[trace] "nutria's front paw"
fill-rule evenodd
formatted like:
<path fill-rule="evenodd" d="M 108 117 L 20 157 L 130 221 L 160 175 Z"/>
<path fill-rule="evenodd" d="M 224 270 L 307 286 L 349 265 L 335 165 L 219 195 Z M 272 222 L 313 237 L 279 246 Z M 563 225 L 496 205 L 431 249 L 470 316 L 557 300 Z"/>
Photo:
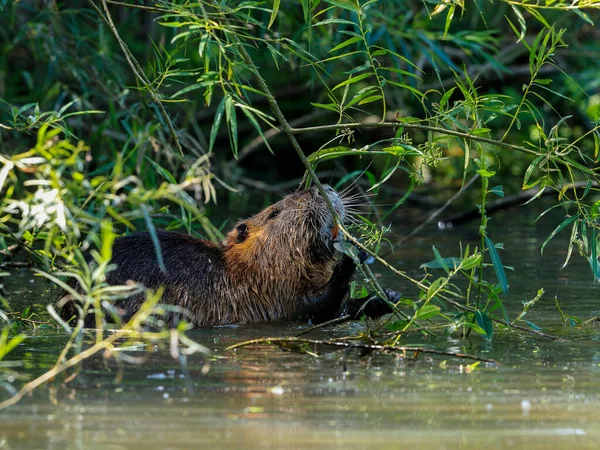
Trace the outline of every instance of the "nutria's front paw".
<path fill-rule="evenodd" d="M 402 295 L 390 289 L 385 289 L 384 291 L 388 300 L 386 301 L 376 294 L 371 295 L 368 299 L 358 299 L 354 298 L 347 300 L 340 311 L 340 315 L 349 315 L 357 319 L 364 315 L 370 318 L 377 318 L 389 313 L 393 312 L 392 305 L 391 307 L 390 303 L 396 304 L 400 299 Z"/>
<path fill-rule="evenodd" d="M 401 296 L 401 294 L 396 292 L 396 291 L 389 289 L 384 289 L 384 291 L 387 297 L 388 301 L 395 304 L 400 300 Z"/>
<path fill-rule="evenodd" d="M 360 263 L 364 263 L 366 261 L 370 258 L 370 256 L 364 249 L 357 247 L 358 251 L 358 261 L 359 259 Z"/>
<path fill-rule="evenodd" d="M 401 295 L 393 290 L 388 289 L 384 289 L 384 293 L 385 293 L 387 297 L 387 301 L 382 298 L 377 294 L 373 294 L 369 299 L 363 310 L 364 314 L 371 318 L 376 318 L 389 313 L 393 312 L 392 306 L 389 304 L 396 304 L 400 299 Z"/>

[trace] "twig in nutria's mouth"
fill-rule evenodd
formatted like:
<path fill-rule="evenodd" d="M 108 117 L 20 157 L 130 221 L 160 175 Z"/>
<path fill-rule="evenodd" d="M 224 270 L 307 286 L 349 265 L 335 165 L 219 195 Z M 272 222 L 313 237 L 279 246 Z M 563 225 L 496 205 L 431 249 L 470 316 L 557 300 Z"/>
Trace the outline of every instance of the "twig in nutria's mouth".
<path fill-rule="evenodd" d="M 346 321 L 351 320 L 352 316 L 349 314 L 347 314 L 333 319 L 314 326 L 306 329 L 302 331 L 294 336 L 297 337 L 307 334 L 313 331 L 327 326 L 341 323 Z"/>
<path fill-rule="evenodd" d="M 498 364 L 495 360 L 457 352 L 451 352 L 426 348 L 373 344 L 366 344 L 338 341 L 303 339 L 295 337 L 289 337 L 285 338 L 262 338 L 246 341 L 229 346 L 224 350 L 231 350 L 248 346 L 259 344 L 279 345 L 284 344 L 310 344 L 320 346 L 326 346 L 344 348 L 353 348 L 366 350 L 387 352 L 394 353 L 404 353 L 413 352 L 417 354 L 421 353 L 447 356 L 456 358 L 467 359 L 489 363 Z"/>

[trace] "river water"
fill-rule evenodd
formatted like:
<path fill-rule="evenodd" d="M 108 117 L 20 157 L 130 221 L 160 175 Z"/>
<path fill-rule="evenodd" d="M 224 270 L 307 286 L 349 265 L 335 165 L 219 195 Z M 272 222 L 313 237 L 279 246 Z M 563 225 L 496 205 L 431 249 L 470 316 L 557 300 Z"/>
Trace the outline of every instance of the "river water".
<path fill-rule="evenodd" d="M 307 327 L 298 323 L 273 323 L 234 327 L 220 327 L 195 331 L 189 335 L 210 348 L 215 354 L 207 373 L 202 372 L 205 362 L 199 355 L 190 357 L 185 368 L 165 351 L 154 352 L 142 365 L 124 365 L 122 373 L 114 362 L 97 357 L 85 362 L 79 376 L 66 388 L 55 382 L 0 413 L 0 449 L 120 449 L 265 448 L 269 449 L 342 448 L 416 448 L 439 449 L 478 448 L 525 448 L 529 449 L 598 448 L 600 439 L 600 328 L 570 328 L 563 325 L 554 302 L 555 295 L 566 313 L 586 319 L 599 314 L 598 286 L 594 286 L 588 263 L 576 254 L 568 267 L 559 271 L 566 254 L 566 236 L 558 236 L 541 255 L 539 249 L 546 236 L 562 219 L 554 215 L 534 224 L 535 212 L 529 215 L 516 208 L 496 214 L 488 227 L 491 239 L 504 243 L 503 262 L 516 270 L 507 272 L 511 289 L 505 303 L 513 316 L 542 286 L 547 292 L 526 317 L 548 332 L 561 336 L 563 340 L 552 340 L 526 333 L 497 330 L 491 344 L 477 335 L 425 338 L 415 335 L 408 336 L 404 344 L 422 344 L 440 350 L 465 352 L 498 361 L 497 365 L 481 364 L 474 370 L 467 370 L 465 361 L 440 356 L 406 360 L 394 355 L 327 352 L 317 358 L 262 345 L 225 352 L 228 345 L 257 337 L 294 335 Z M 446 257 L 458 254 L 458 241 L 478 245 L 476 222 L 442 233 L 432 227 L 385 259 L 416 276 L 419 264 L 433 259 L 432 244 Z M 66 339 L 65 334 L 45 331 L 32 334 L 7 359 L 25 361 L 19 372 L 37 375 L 52 365 Z M 53 293 L 48 285 L 24 270 L 7 279 L 7 289 L 13 308 L 51 300 Z M 361 331 L 361 323 L 349 323 L 312 333 L 309 337 L 324 338 Z M 396 215 L 392 242 L 410 229 L 408 212 Z M 384 286 L 409 293 L 405 285 L 375 266 Z"/>

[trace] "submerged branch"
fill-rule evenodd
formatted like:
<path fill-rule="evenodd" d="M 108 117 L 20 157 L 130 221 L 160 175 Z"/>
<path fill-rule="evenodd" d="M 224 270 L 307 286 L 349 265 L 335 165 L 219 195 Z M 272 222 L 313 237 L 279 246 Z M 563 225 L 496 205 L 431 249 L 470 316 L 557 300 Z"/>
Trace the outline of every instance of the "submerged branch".
<path fill-rule="evenodd" d="M 318 329 L 323 328 L 327 326 L 339 324 L 348 321 L 352 319 L 352 317 L 349 313 L 345 315 L 341 316 L 333 319 L 314 326 L 306 329 L 300 332 L 295 335 L 296 338 L 303 335 L 307 334 Z"/>
<path fill-rule="evenodd" d="M 258 344 L 273 344 L 277 345 L 289 343 L 294 344 L 304 344 L 324 346 L 331 346 L 341 348 L 350 348 L 374 351 L 379 351 L 393 353 L 403 353 L 412 352 L 439 355 L 472 360 L 496 364 L 498 363 L 492 359 L 482 358 L 472 355 L 457 352 L 453 352 L 417 347 L 358 343 L 324 340 L 302 339 L 295 337 L 289 337 L 287 338 L 263 338 L 250 340 L 229 346 L 224 350 L 230 350 Z"/>

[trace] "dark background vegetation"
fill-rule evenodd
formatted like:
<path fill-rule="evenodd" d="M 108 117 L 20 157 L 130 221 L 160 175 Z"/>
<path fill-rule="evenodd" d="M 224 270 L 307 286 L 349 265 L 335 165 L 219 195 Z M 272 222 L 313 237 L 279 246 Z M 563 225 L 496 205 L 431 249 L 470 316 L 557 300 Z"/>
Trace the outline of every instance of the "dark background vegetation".
<path fill-rule="evenodd" d="M 162 178 L 148 160 L 164 165 L 177 178 L 183 174 L 188 160 L 207 153 L 208 139 L 219 100 L 218 91 L 209 106 L 199 89 L 172 99 L 172 95 L 191 83 L 192 78 L 176 76 L 162 80 L 159 88 L 185 149 L 185 156 L 178 155 L 155 107 L 134 77 L 114 37 L 86 1 L 5 1 L 0 32 L 0 73 L 1 123 L 11 123 L 11 108 L 34 103 L 40 112 L 57 111 L 74 101 L 65 113 L 97 109 L 103 114 L 74 116 L 61 122 L 73 139 L 83 139 L 92 150 L 86 169 L 90 174 L 110 170 L 117 153 L 127 154 L 126 165 L 149 184 L 158 184 Z M 472 76 L 480 91 L 504 94 L 518 100 L 529 77 L 527 48 L 518 41 L 506 18 L 519 22 L 507 2 L 473 2 L 463 11 L 457 10 L 445 38 L 446 14 L 431 15 L 436 2 L 404 1 L 377 2 L 368 9 L 369 41 L 404 55 L 423 71 L 418 79 L 410 78 L 407 83 L 421 91 L 450 89 L 455 83 L 455 74 Z M 560 116 L 572 115 L 562 134 L 573 139 L 592 127 L 597 111 L 600 31 L 571 12 L 544 10 L 545 20 L 559 29 L 566 26 L 565 45 L 554 55 L 558 68 L 546 65 L 542 72 L 553 79 L 552 89 L 568 98 L 553 95 L 549 106 L 540 102 L 540 111 L 549 127 L 558 121 Z M 344 73 L 361 64 L 362 55 L 325 62 L 319 80 L 314 69 L 289 51 L 275 61 L 270 50 L 261 46 L 251 54 L 289 121 L 300 121 L 304 126 L 336 122 L 336 113 L 312 107 L 310 103 L 328 103 L 321 81 L 333 86 L 345 78 Z M 211 170 L 230 186 L 266 192 L 284 182 L 285 189 L 295 188 L 289 181 L 301 177 L 304 170 L 283 134 L 271 139 L 272 155 L 259 143 L 248 154 L 242 149 L 258 138 L 252 125 L 238 116 L 240 159 L 234 160 L 226 127 L 221 127 L 211 158 Z M 160 14 L 119 5 L 109 5 L 120 34 L 150 78 L 158 83 L 169 62 L 186 58 L 176 66 L 185 71 L 203 66 L 195 44 L 182 41 L 170 42 L 177 29 L 159 25 Z M 282 2 L 277 20 L 267 33 L 292 39 L 320 60 L 332 56 L 328 51 L 347 38 L 334 26 L 308 27 L 300 2 Z M 444 159 L 417 190 L 435 194 L 439 186 L 455 185 L 462 180 L 462 150 L 458 147 L 444 149 Z M 3 153 L 14 154 L 28 150 L 36 140 L 36 125 L 27 125 L 27 117 L 35 112 L 33 106 L 21 113 L 19 131 L 0 131 Z M 387 117 L 424 117 L 422 104 L 407 89 L 389 89 Z M 512 192 L 520 188 L 521 176 L 530 161 L 522 154 L 497 151 L 499 172 Z M 319 166 L 328 175 L 323 181 L 343 176 L 343 172 L 365 167 L 373 161 L 348 158 Z M 365 129 L 356 134 L 354 148 L 394 135 L 391 129 Z M 308 155 L 332 137 L 330 133 L 303 134 L 299 141 Z M 520 130 L 513 128 L 508 141 L 518 143 L 536 138 L 532 121 L 525 116 Z M 370 102 L 354 115 L 357 121 L 382 119 L 379 104 Z M 531 42 L 544 25 L 525 13 L 528 24 L 526 40 Z M 387 184 L 405 188 L 408 184 L 406 172 L 398 172 Z M 253 106 L 268 112 L 265 97 L 249 93 Z M 508 118 L 498 122 L 491 136 L 501 136 L 509 122 Z M 249 26 L 247 32 L 268 39 L 263 28 Z M 254 12 L 256 20 L 268 23 L 270 11 Z M 409 131 L 417 142 L 428 138 L 423 132 Z M 376 161 L 370 168 L 375 173 L 384 166 Z M 223 201 L 227 190 L 217 190 Z M 340 17 L 350 17 L 349 11 L 341 11 Z M 315 11 L 330 6 L 322 2 Z M 146 2 L 130 2 L 135 5 L 151 5 Z M 403 63 L 405 70 L 418 71 Z M 457 90 L 451 100 L 461 98 Z M 229 199 L 235 206 L 237 194 Z"/>
<path fill-rule="evenodd" d="M 508 287 L 496 246 L 487 230 L 486 204 L 494 199 L 532 187 L 531 197 L 550 191 L 566 217 L 553 233 L 571 230 L 568 256 L 576 248 L 590 263 L 593 275 L 599 279 L 597 225 L 600 203 L 596 202 L 598 145 L 600 35 L 596 2 L 541 4 L 514 0 L 472 2 L 315 0 L 260 2 L 81 1 L 5 1 L 0 1 L 0 144 L 3 215 L 0 228 L 2 257 L 9 261 L 23 249 L 29 265 L 50 270 L 66 267 L 87 280 L 90 299 L 105 279 L 89 270 L 80 252 L 98 248 L 98 261 L 108 262 L 112 240 L 119 234 L 155 226 L 182 229 L 218 242 L 231 221 L 259 208 L 300 185 L 306 170 L 274 109 L 274 101 L 297 132 L 296 137 L 321 181 L 343 186 L 354 181 L 377 196 L 365 199 L 363 227 L 352 230 L 376 255 L 389 219 L 387 204 L 396 208 L 411 200 L 425 213 L 469 185 L 452 206 L 458 209 L 479 207 L 475 217 L 480 220 L 478 248 L 465 249 L 460 268 L 436 253 L 436 268 L 445 270 L 447 277 L 410 280 L 421 292 L 420 299 L 406 303 L 417 312 L 433 306 L 428 303 L 452 287 L 451 278 L 464 275 L 468 286 L 477 285 L 477 304 L 468 295 L 459 320 L 491 338 L 488 304 L 500 309 Z M 484 271 L 493 266 L 498 282 L 484 282 Z M 412 326 L 419 313 L 411 312 L 412 319 L 397 325 L 398 330 Z M 337 130 L 309 130 L 320 125 L 337 125 Z M 351 132 L 342 128 L 347 123 L 361 123 Z"/>

